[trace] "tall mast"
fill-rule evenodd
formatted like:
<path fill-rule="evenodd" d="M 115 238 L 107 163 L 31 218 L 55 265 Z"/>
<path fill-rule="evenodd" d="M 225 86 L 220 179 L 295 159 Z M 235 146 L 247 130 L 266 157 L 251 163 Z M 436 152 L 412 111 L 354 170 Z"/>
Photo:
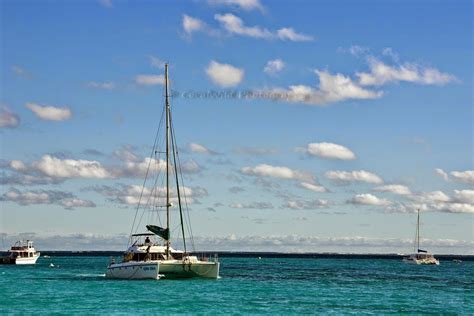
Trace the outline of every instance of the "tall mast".
<path fill-rule="evenodd" d="M 420 240 L 420 231 L 419 227 L 420 221 L 420 209 L 418 209 L 417 220 L 417 251 L 415 252 L 418 252 L 420 248 L 420 244 L 419 246 Z"/>
<path fill-rule="evenodd" d="M 170 157 L 169 153 L 170 139 L 170 110 L 168 88 L 169 83 L 168 78 L 168 64 L 165 64 L 165 95 L 166 117 L 166 212 L 167 224 L 166 228 L 168 232 L 168 235 L 166 241 L 166 258 L 169 259 L 169 251 L 170 243 L 169 239 L 170 235 L 170 202 L 169 179 L 169 163 Z"/>

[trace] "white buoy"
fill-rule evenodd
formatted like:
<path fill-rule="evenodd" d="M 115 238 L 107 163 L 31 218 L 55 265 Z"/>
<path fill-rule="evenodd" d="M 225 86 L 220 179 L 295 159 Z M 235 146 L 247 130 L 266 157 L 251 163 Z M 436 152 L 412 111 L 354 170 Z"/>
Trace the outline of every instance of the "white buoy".
<path fill-rule="evenodd" d="M 49 267 L 52 268 L 54 267 L 54 264 L 52 263 L 50 263 Z"/>

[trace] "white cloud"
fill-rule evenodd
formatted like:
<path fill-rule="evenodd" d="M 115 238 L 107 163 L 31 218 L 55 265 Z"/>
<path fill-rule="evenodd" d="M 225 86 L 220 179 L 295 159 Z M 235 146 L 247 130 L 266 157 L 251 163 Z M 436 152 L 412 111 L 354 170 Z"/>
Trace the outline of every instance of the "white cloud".
<path fill-rule="evenodd" d="M 279 39 L 283 40 L 298 41 L 312 41 L 313 37 L 308 35 L 302 34 L 295 32 L 293 28 L 282 28 L 277 31 L 277 35 Z"/>
<path fill-rule="evenodd" d="M 244 70 L 233 66 L 229 64 L 222 64 L 215 61 L 211 61 L 206 70 L 208 76 L 214 84 L 226 88 L 235 86 L 241 83 L 243 79 L 244 75 Z"/>
<path fill-rule="evenodd" d="M 402 248 L 409 252 L 413 246 L 413 240 L 409 238 L 375 238 L 359 236 L 346 236 L 334 237 L 290 235 L 278 235 L 266 236 L 256 235 L 238 236 L 234 233 L 227 236 L 194 236 L 194 241 L 197 249 L 212 249 L 216 251 L 271 251 L 299 253 L 310 252 L 368 253 L 399 253 Z M 128 234 L 109 235 L 86 233 L 62 235 L 46 235 L 22 233 L 11 235 L 0 233 L 0 237 L 7 244 L 13 244 L 16 240 L 33 239 L 39 249 L 64 250 L 112 250 L 123 251 L 123 245 L 127 243 Z M 423 245 L 437 253 L 473 254 L 474 242 L 470 240 L 436 239 L 422 239 Z"/>
<path fill-rule="evenodd" d="M 259 10 L 263 12 L 264 11 L 264 7 L 262 5 L 259 0 L 208 0 L 208 2 L 212 5 L 225 5 L 230 6 L 237 7 L 241 9 L 249 11 L 254 10 Z"/>
<path fill-rule="evenodd" d="M 140 85 L 148 85 L 146 86 L 155 85 L 163 85 L 165 81 L 165 79 L 163 75 L 148 75 L 140 74 L 142 75 L 137 75 L 135 78 L 135 83 L 139 84 Z"/>
<path fill-rule="evenodd" d="M 468 213 L 466 214 L 474 213 L 474 191 L 470 190 L 454 190 L 454 197 L 450 197 L 445 193 L 439 190 L 437 191 L 416 193 L 408 196 L 410 203 L 399 203 L 388 208 L 387 209 L 388 212 L 415 212 L 418 208 L 422 211 L 426 211 L 448 213 Z"/>
<path fill-rule="evenodd" d="M 393 193 L 399 195 L 410 195 L 411 193 L 410 189 L 407 186 L 395 184 L 387 184 L 389 185 L 385 185 L 374 188 L 374 191 L 382 192 L 386 192 Z"/>
<path fill-rule="evenodd" d="M 236 16 L 230 13 L 225 14 L 216 14 L 214 17 L 228 33 L 251 37 L 255 38 L 268 39 L 276 39 L 294 41 L 312 41 L 313 37 L 303 34 L 298 33 L 292 28 L 281 28 L 275 32 L 273 32 L 267 29 L 256 26 L 249 27 L 244 24 L 243 20 Z"/>
<path fill-rule="evenodd" d="M 453 181 L 463 183 L 474 184 L 474 170 L 468 170 L 464 171 L 451 171 L 450 174 L 452 178 Z"/>
<path fill-rule="evenodd" d="M 325 142 L 319 143 L 311 143 L 307 145 L 307 148 L 301 149 L 306 153 L 312 156 L 317 156 L 322 158 L 333 159 L 348 160 L 352 160 L 356 159 L 356 156 L 351 150 L 344 146 L 337 144 Z"/>
<path fill-rule="evenodd" d="M 327 200 L 321 199 L 316 199 L 314 200 L 289 200 L 281 207 L 285 208 L 297 210 L 308 210 L 324 208 L 328 207 L 331 203 Z"/>
<path fill-rule="evenodd" d="M 11 112 L 7 107 L 3 107 L 0 112 L 0 128 L 14 128 L 18 127 L 20 123 L 20 119 L 19 116 Z"/>
<path fill-rule="evenodd" d="M 219 22 L 220 22 L 224 29 L 225 29 L 230 33 L 252 37 L 257 38 L 271 38 L 273 35 L 269 30 L 260 28 L 259 26 L 249 27 L 245 26 L 242 20 L 238 17 L 232 14 L 228 13 L 229 14 L 217 14 L 213 17 Z"/>
<path fill-rule="evenodd" d="M 390 200 L 379 198 L 371 194 L 358 194 L 349 200 L 347 202 L 351 204 L 363 205 L 382 206 L 386 206 L 391 204 Z"/>
<path fill-rule="evenodd" d="M 125 162 L 125 166 L 116 170 L 116 176 L 121 177 L 119 176 L 126 177 L 137 178 L 141 178 L 145 176 L 148 170 L 156 171 L 157 172 L 166 170 L 166 161 L 162 159 L 158 159 L 146 157 L 141 161 L 130 160 Z"/>
<path fill-rule="evenodd" d="M 114 187 L 103 185 L 105 186 L 98 186 L 89 188 L 89 189 L 106 197 L 115 202 L 126 205 L 138 205 L 139 203 L 144 206 L 147 205 L 152 207 L 155 206 L 161 206 L 166 205 L 166 187 L 157 186 L 155 187 L 143 187 L 140 185 L 125 185 L 121 184 Z M 181 198 L 186 197 L 186 202 L 192 204 L 196 202 L 198 198 L 204 197 L 208 195 L 207 190 L 201 187 L 189 187 L 181 186 L 180 189 Z M 170 190 L 170 201 L 176 206 L 178 202 L 177 195 L 177 191 L 175 187 L 171 187 Z M 149 205 L 151 199 L 153 199 L 152 205 Z"/>
<path fill-rule="evenodd" d="M 107 90 L 111 90 L 115 88 L 115 84 L 112 82 L 96 82 L 92 81 L 87 83 L 87 87 L 92 88 L 103 89 Z"/>
<path fill-rule="evenodd" d="M 271 203 L 265 202 L 253 202 L 251 203 L 244 204 L 242 203 L 235 203 L 229 204 L 230 209 L 231 208 L 240 209 L 258 209 L 262 210 L 267 209 L 273 209 L 274 207 Z"/>
<path fill-rule="evenodd" d="M 345 171 L 329 171 L 325 173 L 325 177 L 335 182 L 341 183 L 360 182 L 364 182 L 368 183 L 379 184 L 383 183 L 383 180 L 377 175 L 373 173 L 362 170 L 357 171 L 353 171 L 349 172 Z"/>
<path fill-rule="evenodd" d="M 315 177 L 311 174 L 303 171 L 295 170 L 286 167 L 267 165 L 269 164 L 260 164 L 254 167 L 244 167 L 240 169 L 241 173 L 248 175 L 260 177 L 270 177 L 284 179 L 300 180 L 305 181 L 313 182 Z"/>
<path fill-rule="evenodd" d="M 207 154 L 212 155 L 217 153 L 204 146 L 200 144 L 196 143 L 190 143 L 188 146 L 189 150 L 192 152 L 196 153 Z"/>
<path fill-rule="evenodd" d="M 193 173 L 197 173 L 201 172 L 203 168 L 195 161 L 191 159 L 192 160 L 188 160 L 182 163 L 181 166 L 180 170 L 184 173 L 192 174 Z"/>
<path fill-rule="evenodd" d="M 267 62 L 266 66 L 265 66 L 263 71 L 268 74 L 275 74 L 281 71 L 282 71 L 285 66 L 285 63 L 280 59 L 274 59 L 276 60 L 271 60 Z"/>
<path fill-rule="evenodd" d="M 13 188 L 3 194 L 0 198 L 1 201 L 12 202 L 25 206 L 25 205 L 46 204 L 53 204 L 60 205 L 68 209 L 72 209 L 76 207 L 95 207 L 96 205 L 91 201 L 78 199 L 72 193 L 61 191 L 49 190 L 26 191 L 22 192 Z"/>
<path fill-rule="evenodd" d="M 97 161 L 65 159 L 62 159 L 48 155 L 44 155 L 41 160 L 33 163 L 32 166 L 37 170 L 48 176 L 55 178 L 92 178 L 99 179 L 110 178 L 111 174 Z"/>
<path fill-rule="evenodd" d="M 341 74 L 337 74 L 333 75 L 326 71 L 315 70 L 316 75 L 319 77 L 319 86 L 317 89 L 309 86 L 301 85 L 293 85 L 286 89 L 277 88 L 266 91 L 264 91 L 263 96 L 275 100 L 281 100 L 289 102 L 302 103 L 312 105 L 323 105 L 353 99 L 374 99 L 379 98 L 384 94 L 380 91 L 376 91 L 365 89 L 359 85 L 350 78 Z"/>
<path fill-rule="evenodd" d="M 201 20 L 184 14 L 183 17 L 182 24 L 184 31 L 188 34 L 190 34 L 197 31 L 201 31 L 206 29 L 206 24 Z"/>
<path fill-rule="evenodd" d="M 315 192 L 319 193 L 323 192 L 327 192 L 327 189 L 324 187 L 318 184 L 315 184 L 306 182 L 302 182 L 298 185 L 302 188 Z"/>
<path fill-rule="evenodd" d="M 448 174 L 443 170 L 439 168 L 435 169 L 437 175 L 441 176 L 445 181 L 452 181 L 460 183 L 474 184 L 474 170 L 456 171 L 451 171 L 448 176 Z"/>
<path fill-rule="evenodd" d="M 357 73 L 356 75 L 359 79 L 359 84 L 366 86 L 378 86 L 386 84 L 386 83 L 403 81 L 428 85 L 443 85 L 457 80 L 455 76 L 446 73 L 442 73 L 438 70 L 434 68 L 424 67 L 414 63 L 405 63 L 401 65 L 392 66 L 388 65 L 373 57 L 369 57 L 368 61 L 369 61 L 370 72 L 366 73 L 362 72 Z"/>
<path fill-rule="evenodd" d="M 460 202 L 463 203 L 467 203 L 474 204 L 474 190 L 454 190 L 455 200 Z"/>
<path fill-rule="evenodd" d="M 29 109 L 39 118 L 43 120 L 60 121 L 68 120 L 72 117 L 72 113 L 70 109 L 66 107 L 43 106 L 39 105 L 35 103 L 27 103 L 26 106 Z"/>

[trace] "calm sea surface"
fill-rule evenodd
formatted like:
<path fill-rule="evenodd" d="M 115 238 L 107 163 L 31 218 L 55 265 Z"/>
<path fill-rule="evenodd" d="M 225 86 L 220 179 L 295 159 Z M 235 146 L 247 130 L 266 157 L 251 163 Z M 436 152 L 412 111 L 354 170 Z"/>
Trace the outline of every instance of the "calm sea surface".
<path fill-rule="evenodd" d="M 0 315 L 11 314 L 175 314 L 179 313 L 208 314 L 264 314 L 332 313 L 336 314 L 363 313 L 377 314 L 400 313 L 474 314 L 474 262 L 455 263 L 450 261 L 441 262 L 441 266 L 418 266 L 405 264 L 398 260 L 263 258 L 221 258 L 221 280 L 190 279 L 186 280 L 163 280 L 129 281 L 105 279 L 104 274 L 109 259 L 105 257 L 52 257 L 39 259 L 36 266 L 0 265 Z M 51 261 L 56 267 L 49 268 Z"/>

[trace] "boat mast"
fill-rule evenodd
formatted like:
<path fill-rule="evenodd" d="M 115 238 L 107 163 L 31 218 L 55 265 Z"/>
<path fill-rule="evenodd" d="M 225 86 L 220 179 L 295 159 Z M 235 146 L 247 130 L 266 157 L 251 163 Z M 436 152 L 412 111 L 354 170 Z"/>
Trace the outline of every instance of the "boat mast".
<path fill-rule="evenodd" d="M 420 247 L 419 242 L 420 244 L 420 231 L 419 227 L 420 221 L 420 209 L 418 209 L 417 212 L 418 213 L 417 216 L 417 248 L 416 252 L 419 252 Z"/>
<path fill-rule="evenodd" d="M 165 67 L 165 95 L 166 117 L 166 212 L 167 224 L 166 228 L 168 232 L 168 235 L 166 241 L 166 258 L 169 259 L 169 251 L 170 243 L 169 239 L 170 235 L 170 206 L 171 206 L 170 202 L 169 181 L 169 157 L 170 135 L 170 126 L 169 122 L 170 116 L 169 114 L 170 110 L 168 90 L 168 84 L 169 86 L 168 77 L 168 65 L 166 62 Z"/>

